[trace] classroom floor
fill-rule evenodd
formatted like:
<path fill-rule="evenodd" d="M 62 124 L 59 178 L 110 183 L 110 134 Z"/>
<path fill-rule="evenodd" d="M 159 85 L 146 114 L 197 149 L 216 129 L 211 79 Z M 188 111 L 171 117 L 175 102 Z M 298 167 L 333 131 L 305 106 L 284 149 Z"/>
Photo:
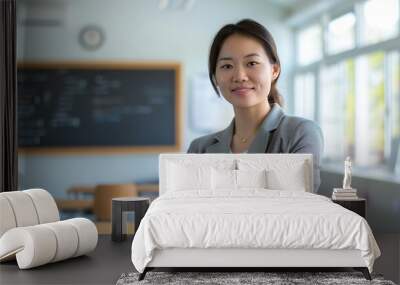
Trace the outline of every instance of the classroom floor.
<path fill-rule="evenodd" d="M 130 253 L 132 238 L 122 242 L 111 242 L 111 235 L 100 235 L 98 244 L 96 250 L 86 256 L 83 256 L 27 270 L 19 270 L 15 261 L 0 264 L 0 285 L 34 284 L 115 284 L 122 273 L 135 271 L 131 262 Z M 398 284 L 400 275 L 400 235 L 395 234 L 391 235 L 377 235 L 375 236 L 383 255 L 375 261 L 374 272 L 383 274 L 386 279 L 391 280 Z"/>
<path fill-rule="evenodd" d="M 98 244 L 95 250 L 86 256 L 83 256 L 27 270 L 19 270 L 15 261 L 0 264 L 0 285 L 35 284 L 115 284 L 122 273 L 135 271 L 130 258 L 131 239 L 121 242 L 111 242 L 111 235 L 100 235 Z"/>

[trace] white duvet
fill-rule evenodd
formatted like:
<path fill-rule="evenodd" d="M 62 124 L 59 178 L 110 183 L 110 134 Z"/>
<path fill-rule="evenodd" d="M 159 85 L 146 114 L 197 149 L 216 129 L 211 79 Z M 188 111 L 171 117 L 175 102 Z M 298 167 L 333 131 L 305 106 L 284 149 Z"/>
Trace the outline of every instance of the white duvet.
<path fill-rule="evenodd" d="M 251 189 L 246 190 L 219 192 L 218 197 L 204 193 L 200 196 L 197 191 L 170 192 L 154 200 L 140 224 L 132 244 L 132 261 L 136 269 L 141 273 L 152 258 L 155 249 L 176 248 L 264 248 L 339 249 L 359 249 L 367 267 L 371 273 L 374 261 L 380 255 L 380 251 L 369 226 L 364 218 L 334 203 L 327 198 L 319 195 L 304 192 Z"/>

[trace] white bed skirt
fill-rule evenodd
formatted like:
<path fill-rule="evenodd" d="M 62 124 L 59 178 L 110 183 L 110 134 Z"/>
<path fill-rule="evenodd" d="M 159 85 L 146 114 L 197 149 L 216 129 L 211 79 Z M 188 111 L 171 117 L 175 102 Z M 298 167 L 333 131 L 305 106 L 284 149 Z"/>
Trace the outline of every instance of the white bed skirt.
<path fill-rule="evenodd" d="M 362 258 L 360 250 L 339 250 L 317 249 L 198 249 L 188 248 L 184 249 L 178 248 L 173 248 L 161 250 L 156 249 L 152 260 L 146 267 L 365 267 L 367 266 Z"/>

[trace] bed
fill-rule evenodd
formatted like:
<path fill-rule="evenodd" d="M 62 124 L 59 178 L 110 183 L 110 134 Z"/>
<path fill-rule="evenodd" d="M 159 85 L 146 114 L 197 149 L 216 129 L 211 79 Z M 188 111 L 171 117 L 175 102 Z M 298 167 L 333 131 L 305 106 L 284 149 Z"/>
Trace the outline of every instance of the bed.
<path fill-rule="evenodd" d="M 155 268 L 212 267 L 235 268 L 243 272 L 246 268 L 297 267 L 351 267 L 362 271 L 366 279 L 370 279 L 374 261 L 381 254 L 369 226 L 364 218 L 332 202 L 329 198 L 313 193 L 312 155 L 308 154 L 161 154 L 159 158 L 160 197 L 153 202 L 139 226 L 132 244 L 132 262 L 140 274 L 139 279 L 143 279 L 148 271 Z"/>

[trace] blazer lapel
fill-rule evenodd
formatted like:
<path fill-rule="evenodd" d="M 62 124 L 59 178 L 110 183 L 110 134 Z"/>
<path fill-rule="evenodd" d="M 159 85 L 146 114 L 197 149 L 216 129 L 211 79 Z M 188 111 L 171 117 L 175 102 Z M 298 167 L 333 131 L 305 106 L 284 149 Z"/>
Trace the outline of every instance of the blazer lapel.
<path fill-rule="evenodd" d="M 281 120 L 285 115 L 283 111 L 278 104 L 274 103 L 270 111 L 262 123 L 257 134 L 249 148 L 247 153 L 265 153 L 270 139 L 270 132 L 274 130 L 278 127 Z M 231 153 L 231 149 L 230 146 L 233 134 L 234 124 L 234 118 L 228 127 L 222 131 L 215 134 L 214 138 L 216 142 L 210 145 L 206 149 L 206 153 Z"/>
<path fill-rule="evenodd" d="M 207 147 L 206 150 L 207 153 L 230 153 L 231 151 L 230 146 L 233 132 L 234 124 L 234 119 L 233 119 L 228 127 L 222 131 L 217 133 L 214 137 L 216 139 L 216 143 L 213 144 Z"/>
<path fill-rule="evenodd" d="M 271 110 L 268 114 L 262 123 L 257 134 L 249 148 L 248 153 L 265 153 L 270 139 L 270 133 L 278 127 L 281 120 L 285 115 L 283 111 L 278 104 L 274 103 Z"/>

